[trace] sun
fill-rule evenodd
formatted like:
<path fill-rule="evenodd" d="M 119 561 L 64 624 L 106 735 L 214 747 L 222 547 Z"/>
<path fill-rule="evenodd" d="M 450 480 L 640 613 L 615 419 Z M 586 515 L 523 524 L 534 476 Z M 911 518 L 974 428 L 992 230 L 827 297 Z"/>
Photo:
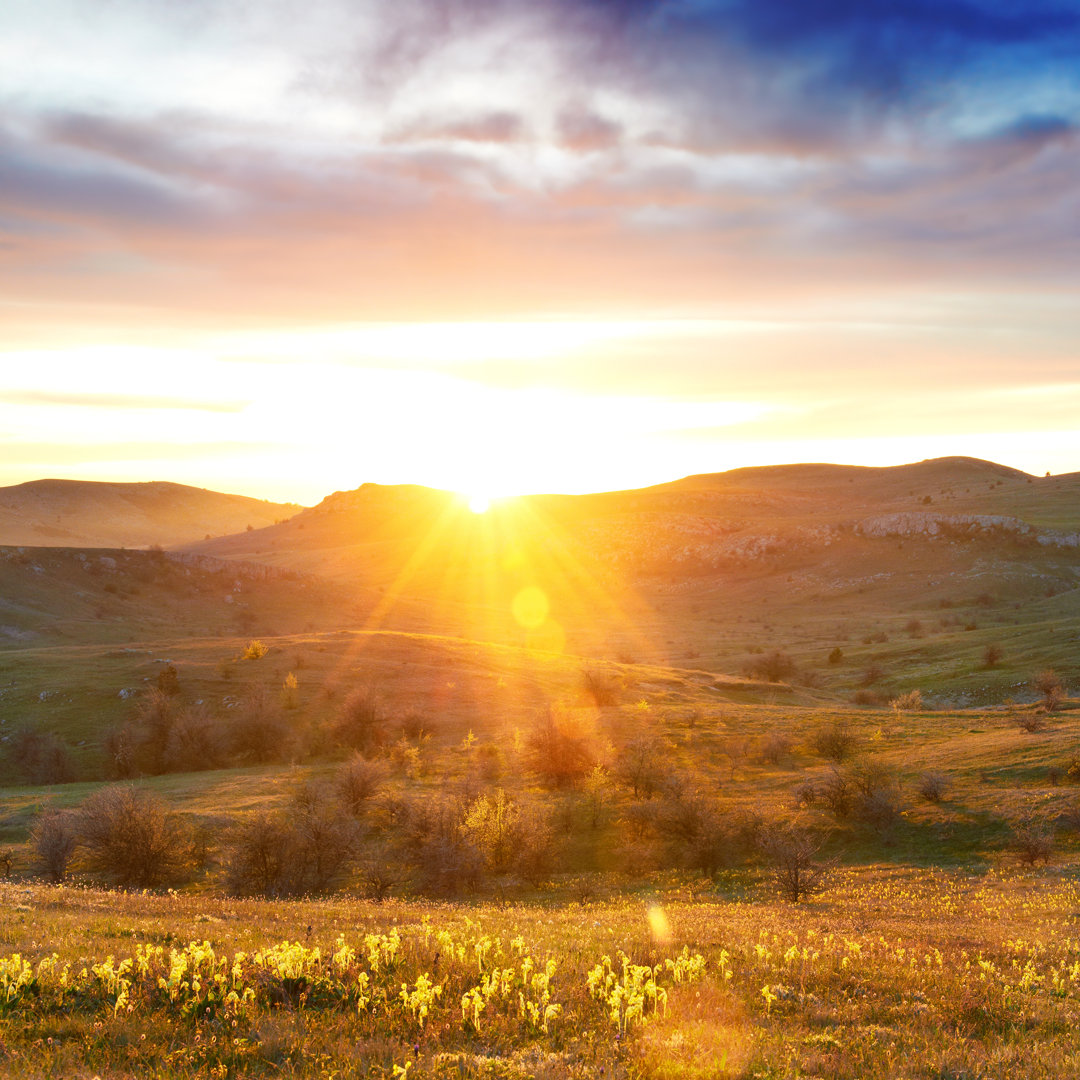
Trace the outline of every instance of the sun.
<path fill-rule="evenodd" d="M 475 492 L 467 495 L 468 507 L 475 514 L 480 515 L 486 513 L 490 507 L 491 503 L 491 498 L 487 494 L 480 492 Z"/>

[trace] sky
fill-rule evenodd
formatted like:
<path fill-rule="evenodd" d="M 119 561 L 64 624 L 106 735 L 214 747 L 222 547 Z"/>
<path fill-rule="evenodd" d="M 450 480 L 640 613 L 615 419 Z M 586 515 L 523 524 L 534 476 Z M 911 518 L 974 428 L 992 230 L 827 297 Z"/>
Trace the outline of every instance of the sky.
<path fill-rule="evenodd" d="M 104 480 L 167 480 L 305 504 L 368 481 L 416 483 L 489 494 L 631 487 L 735 467 L 815 460 L 884 466 L 954 453 L 987 458 L 1037 474 L 1080 470 L 1080 0 L 70 0 L 0 0 L 0 485 L 53 476 Z"/>

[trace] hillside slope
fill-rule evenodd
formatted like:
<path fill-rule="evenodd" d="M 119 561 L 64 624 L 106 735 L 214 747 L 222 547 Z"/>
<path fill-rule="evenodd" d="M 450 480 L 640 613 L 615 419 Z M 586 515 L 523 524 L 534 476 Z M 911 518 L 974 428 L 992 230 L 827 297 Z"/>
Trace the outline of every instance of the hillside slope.
<path fill-rule="evenodd" d="M 147 547 L 157 544 L 168 546 L 270 525 L 295 513 L 300 507 L 290 504 L 279 504 L 167 482 L 119 483 L 48 479 L 0 488 L 0 545 L 79 547 Z"/>
<path fill-rule="evenodd" d="M 193 551 L 319 574 L 338 582 L 343 602 L 363 591 L 381 590 L 381 601 L 361 625 L 414 629 L 662 664 L 693 661 L 714 671 L 743 671 L 763 650 L 787 649 L 803 668 L 820 665 L 836 645 L 849 655 L 845 668 L 828 667 L 820 676 L 851 695 L 867 681 L 885 696 L 916 676 L 967 700 L 999 700 L 1015 692 L 1019 667 L 1036 663 L 1065 665 L 1080 622 L 1080 475 L 1037 478 L 988 462 L 950 457 L 891 469 L 801 464 L 692 477 L 646 489 L 577 496 L 536 496 L 505 500 L 477 516 L 454 494 L 416 487 L 372 485 L 340 493 L 276 526 L 193 545 Z M 1003 647 L 1018 667 L 982 672 L 979 658 L 990 644 Z"/>

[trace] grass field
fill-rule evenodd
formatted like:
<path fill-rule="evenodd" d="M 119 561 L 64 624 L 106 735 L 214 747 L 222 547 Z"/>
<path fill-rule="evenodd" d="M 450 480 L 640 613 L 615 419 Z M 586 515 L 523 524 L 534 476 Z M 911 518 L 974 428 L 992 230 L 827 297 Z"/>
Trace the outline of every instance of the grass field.
<path fill-rule="evenodd" d="M 1075 1033 L 1080 1005 L 1080 885 L 1073 870 L 958 872 L 867 866 L 843 872 L 815 902 L 797 906 L 776 902 L 753 874 L 726 875 L 715 885 L 645 881 L 613 898 L 574 902 L 453 904 L 339 899 L 288 904 L 7 885 L 0 890 L 4 906 L 0 1067 L 9 1076 L 85 1076 L 662 1077 L 1059 1077 L 1080 1075 Z"/>

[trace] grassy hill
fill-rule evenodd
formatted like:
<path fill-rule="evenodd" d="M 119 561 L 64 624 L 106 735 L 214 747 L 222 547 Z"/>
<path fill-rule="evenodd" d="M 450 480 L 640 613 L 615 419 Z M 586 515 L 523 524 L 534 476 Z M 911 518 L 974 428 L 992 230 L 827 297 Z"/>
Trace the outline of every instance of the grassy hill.
<path fill-rule="evenodd" d="M 1038 479 L 985 461 L 951 458 L 886 469 L 809 465 L 737 470 L 639 490 L 580 496 L 539 496 L 502 501 L 478 517 L 451 493 L 373 485 L 338 494 L 276 526 L 193 545 L 189 550 L 319 574 L 340 583 L 343 598 L 372 587 L 385 590 L 376 624 L 565 649 L 577 654 L 675 664 L 690 660 L 714 671 L 738 672 L 753 665 L 756 653 L 779 649 L 791 653 L 802 669 L 851 696 L 871 670 L 882 669 L 884 694 L 912 680 L 952 703 L 1005 700 L 1032 664 L 1072 664 L 1068 645 L 1080 628 L 1080 475 Z M 513 606 L 525 590 L 542 594 L 541 612 L 523 620 Z M 990 669 L 979 665 L 988 646 L 999 647 L 1008 662 Z M 844 667 L 827 666 L 824 659 L 838 646 L 846 656 Z"/>
<path fill-rule="evenodd" d="M 79 547 L 149 547 L 153 545 L 173 545 L 268 525 L 294 514 L 300 507 L 211 491 L 168 482 L 122 483 L 48 479 L 0 488 L 0 545 Z"/>

